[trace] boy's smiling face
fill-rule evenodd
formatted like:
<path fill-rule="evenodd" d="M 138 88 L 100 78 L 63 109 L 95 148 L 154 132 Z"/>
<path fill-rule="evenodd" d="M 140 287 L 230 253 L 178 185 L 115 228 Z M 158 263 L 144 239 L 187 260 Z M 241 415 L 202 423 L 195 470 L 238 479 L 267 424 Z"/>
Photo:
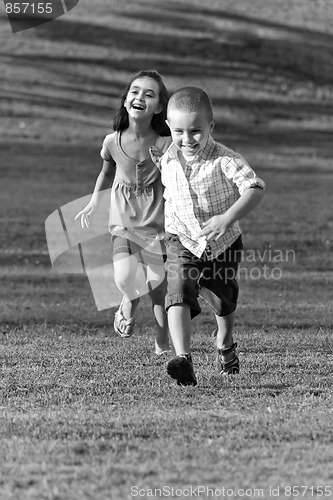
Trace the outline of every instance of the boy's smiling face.
<path fill-rule="evenodd" d="M 208 117 L 207 111 L 203 108 L 197 111 L 191 112 L 172 107 L 168 112 L 168 120 L 166 121 L 170 129 L 172 138 L 174 143 L 180 150 L 183 154 L 185 158 L 194 157 L 198 152 L 204 148 L 214 125 L 214 120 L 210 120 Z"/>

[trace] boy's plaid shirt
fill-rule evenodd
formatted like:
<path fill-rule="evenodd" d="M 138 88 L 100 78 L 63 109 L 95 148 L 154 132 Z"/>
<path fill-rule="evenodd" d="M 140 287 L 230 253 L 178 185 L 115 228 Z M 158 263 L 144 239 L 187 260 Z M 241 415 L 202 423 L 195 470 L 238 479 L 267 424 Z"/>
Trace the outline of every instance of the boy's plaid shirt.
<path fill-rule="evenodd" d="M 203 223 L 215 215 L 223 214 L 231 207 L 246 189 L 256 186 L 265 189 L 265 183 L 254 172 L 242 156 L 209 137 L 206 145 L 192 160 L 188 161 L 184 170 L 178 158 L 178 149 L 173 143 L 163 156 L 161 160 L 162 182 L 165 187 L 164 195 L 165 201 L 165 230 L 170 233 L 178 235 L 181 243 L 195 255 L 200 258 L 206 249 L 208 260 L 212 260 L 227 249 L 239 236 L 241 232 L 237 221 L 220 239 L 207 243 L 205 235 L 199 238 L 198 235 Z"/>

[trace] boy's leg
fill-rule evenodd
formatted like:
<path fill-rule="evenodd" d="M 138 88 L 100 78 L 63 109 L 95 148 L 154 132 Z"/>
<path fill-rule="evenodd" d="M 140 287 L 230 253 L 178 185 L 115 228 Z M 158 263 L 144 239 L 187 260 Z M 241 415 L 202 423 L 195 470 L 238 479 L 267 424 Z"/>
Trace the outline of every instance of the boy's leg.
<path fill-rule="evenodd" d="M 189 305 L 184 303 L 179 304 L 175 304 L 169 307 L 168 314 L 169 330 L 176 353 L 176 357 L 170 360 L 167 365 L 167 373 L 173 378 L 177 380 L 177 384 L 182 386 L 197 385 L 196 377 L 193 369 L 192 358 L 190 353 L 191 333 L 191 309 Z"/>
<path fill-rule="evenodd" d="M 225 349 L 229 347 L 233 344 L 233 330 L 235 318 L 235 311 L 225 316 L 219 316 L 215 315 L 216 320 L 218 328 L 216 336 L 216 345 L 218 349 Z"/>
<path fill-rule="evenodd" d="M 239 374 L 239 359 L 236 353 L 237 344 L 233 342 L 233 328 L 235 317 L 235 311 L 226 316 L 219 316 L 215 315 L 218 327 L 215 338 L 217 350 L 216 357 L 216 365 L 218 372 L 222 375 Z"/>
<path fill-rule="evenodd" d="M 198 281 L 200 274 L 199 259 L 183 246 L 176 235 L 168 235 L 166 239 L 167 259 L 166 263 L 167 279 L 167 285 L 166 307 L 168 314 L 168 320 L 170 333 L 174 346 L 177 355 L 190 353 L 191 327 L 191 319 L 200 313 L 201 310 L 198 301 L 198 291 L 199 293 Z"/>
<path fill-rule="evenodd" d="M 233 340 L 233 330 L 239 289 L 237 279 L 238 267 L 241 259 L 242 243 L 241 237 L 237 239 L 228 249 L 212 261 L 206 263 L 207 265 L 199 282 L 201 287 L 200 294 L 208 303 L 214 312 L 218 328 L 213 333 L 216 340 L 217 352 L 216 364 L 218 369 L 221 374 L 230 374 L 239 372 L 239 361 L 235 351 L 236 345 Z"/>
<path fill-rule="evenodd" d="M 197 283 L 200 273 L 195 256 L 180 243 L 179 238 L 175 235 L 170 235 L 166 238 L 167 258 L 167 267 L 168 291 L 166 299 L 166 306 L 168 314 L 168 319 L 170 335 L 177 355 L 167 363 L 167 371 L 170 376 L 177 380 L 178 385 L 196 385 L 197 381 L 194 372 L 190 350 L 191 336 L 192 332 L 191 323 L 191 319 L 200 312 L 200 307 L 197 300 L 198 290 L 198 285 Z"/>
<path fill-rule="evenodd" d="M 191 318 L 190 305 L 184 304 L 176 304 L 169 307 L 168 312 L 168 320 L 169 324 L 170 334 L 175 350 L 177 356 L 184 354 L 189 354 L 190 352 L 191 335 L 192 331 L 191 324 Z"/>
<path fill-rule="evenodd" d="M 192 331 L 191 326 L 191 309 L 189 305 L 184 303 L 179 304 L 174 304 L 168 308 L 168 319 L 170 334 L 177 355 L 167 363 L 167 373 L 173 378 L 177 380 L 177 384 L 182 386 L 197 385 L 196 377 L 193 368 L 192 358 L 190 352 L 191 335 Z"/>
<path fill-rule="evenodd" d="M 183 303 L 170 306 L 168 310 L 168 318 L 170 333 L 175 350 L 176 356 L 167 363 L 167 371 L 170 376 L 176 380 L 178 385 L 184 386 L 193 385 L 193 386 L 197 385 L 196 377 L 193 369 L 192 358 L 190 353 L 191 333 L 191 310 L 189 305 Z"/>

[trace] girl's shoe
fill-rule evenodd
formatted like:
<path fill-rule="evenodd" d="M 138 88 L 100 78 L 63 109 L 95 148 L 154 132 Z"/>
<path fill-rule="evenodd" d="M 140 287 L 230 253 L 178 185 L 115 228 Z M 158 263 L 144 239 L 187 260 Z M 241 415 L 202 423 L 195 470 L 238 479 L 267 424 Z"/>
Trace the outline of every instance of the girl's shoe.
<path fill-rule="evenodd" d="M 164 355 L 165 354 L 169 353 L 171 350 L 169 344 L 166 344 L 162 349 L 157 343 L 155 339 L 155 355 L 158 357 L 160 357 Z"/>
<path fill-rule="evenodd" d="M 116 313 L 115 314 L 114 325 L 114 329 L 117 335 L 118 335 L 123 338 L 127 338 L 131 336 L 133 332 L 133 328 L 135 323 L 135 317 L 132 317 L 128 319 L 125 318 L 123 312 L 123 306 L 125 302 L 127 300 L 124 296 Z"/>
<path fill-rule="evenodd" d="M 197 382 L 195 374 L 193 368 L 192 358 L 190 354 L 185 354 L 174 357 L 167 364 L 167 372 L 172 378 L 176 379 L 178 385 L 183 386 L 187 386 L 191 385 L 196 386 Z"/>
<path fill-rule="evenodd" d="M 155 354 L 157 358 L 160 358 L 167 354 L 171 352 L 171 349 L 162 350 L 156 349 L 155 350 Z"/>
<path fill-rule="evenodd" d="M 239 359 L 236 352 L 237 343 L 233 343 L 230 347 L 222 349 L 217 348 L 216 361 L 216 365 L 217 369 L 221 375 L 225 375 L 238 374 L 239 372 Z M 223 357 L 227 354 L 229 354 L 231 353 L 234 355 L 228 361 L 224 361 Z"/>

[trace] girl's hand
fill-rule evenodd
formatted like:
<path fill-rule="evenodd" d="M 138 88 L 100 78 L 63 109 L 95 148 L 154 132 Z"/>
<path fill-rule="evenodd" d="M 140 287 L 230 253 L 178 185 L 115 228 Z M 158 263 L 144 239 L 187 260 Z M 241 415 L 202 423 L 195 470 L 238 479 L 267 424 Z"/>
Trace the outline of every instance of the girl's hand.
<path fill-rule="evenodd" d="M 164 154 L 162 150 L 156 146 L 153 146 L 149 148 L 149 152 L 152 160 L 159 170 L 161 168 L 160 163 L 161 158 L 163 155 Z"/>
<path fill-rule="evenodd" d="M 81 218 L 81 225 L 82 229 L 90 227 L 89 226 L 89 217 L 95 209 L 95 206 L 89 203 L 85 208 L 76 215 L 74 220 L 76 220 L 79 218 Z"/>
<path fill-rule="evenodd" d="M 231 225 L 228 219 L 225 214 L 214 216 L 212 218 L 203 223 L 203 227 L 198 236 L 205 236 L 208 241 L 213 239 L 215 240 L 219 238 L 225 234 Z"/>

